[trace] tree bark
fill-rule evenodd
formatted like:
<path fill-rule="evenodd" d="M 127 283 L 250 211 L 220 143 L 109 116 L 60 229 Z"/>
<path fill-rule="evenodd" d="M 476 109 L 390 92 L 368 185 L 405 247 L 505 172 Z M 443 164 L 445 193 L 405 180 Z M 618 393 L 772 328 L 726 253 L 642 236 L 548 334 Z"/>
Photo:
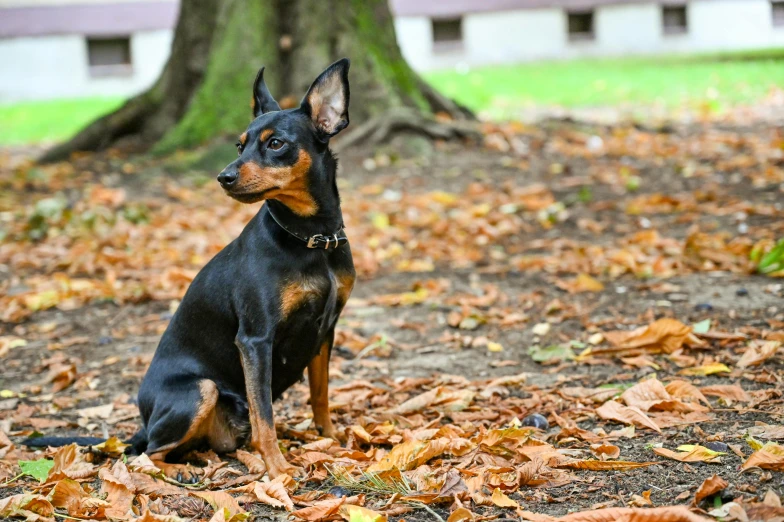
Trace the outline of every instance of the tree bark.
<path fill-rule="evenodd" d="M 238 134 L 247 124 L 250 116 L 249 104 L 252 82 L 259 67 L 266 65 L 265 80 L 283 108 L 296 106 L 313 80 L 328 65 L 342 56 L 351 58 L 351 121 L 359 124 L 401 108 L 413 111 L 425 118 L 435 113 L 447 113 L 454 119 L 470 118 L 470 113 L 428 86 L 405 62 L 398 47 L 391 14 L 386 0 L 183 0 L 169 60 L 157 82 L 147 91 L 129 100 L 118 110 L 91 123 L 71 140 L 50 150 L 41 160 L 48 161 L 64 159 L 73 151 L 94 151 L 124 143 L 139 149 L 165 152 L 198 145 L 218 136 Z"/>

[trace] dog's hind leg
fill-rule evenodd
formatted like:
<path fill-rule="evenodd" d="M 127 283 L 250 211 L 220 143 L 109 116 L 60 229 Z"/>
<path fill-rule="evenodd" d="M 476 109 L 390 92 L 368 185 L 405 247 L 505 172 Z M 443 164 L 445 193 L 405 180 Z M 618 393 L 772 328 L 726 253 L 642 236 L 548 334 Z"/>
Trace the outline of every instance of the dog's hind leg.
<path fill-rule="evenodd" d="M 182 455 L 186 450 L 206 441 L 214 449 L 219 452 L 233 451 L 236 447 L 236 439 L 219 406 L 219 391 L 213 380 L 194 378 L 188 380 L 178 379 L 163 385 L 157 392 L 152 413 L 147 422 L 147 431 L 148 439 L 147 452 L 153 461 L 166 475 L 179 481 L 194 482 L 198 480 L 197 469 L 186 465 L 171 464 L 165 461 L 173 455 Z"/>

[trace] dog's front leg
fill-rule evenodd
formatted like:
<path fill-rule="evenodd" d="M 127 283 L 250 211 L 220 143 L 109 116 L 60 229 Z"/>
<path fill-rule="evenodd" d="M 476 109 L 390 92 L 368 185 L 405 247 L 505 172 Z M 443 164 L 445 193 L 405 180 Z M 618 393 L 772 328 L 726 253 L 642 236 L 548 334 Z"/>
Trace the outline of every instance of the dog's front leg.
<path fill-rule="evenodd" d="M 251 448 L 260 453 L 267 467 L 270 477 L 274 478 L 284 473 L 293 476 L 299 471 L 286 461 L 279 448 L 274 422 L 272 403 L 272 340 L 248 336 L 238 335 L 235 342 L 240 354 L 246 386 L 251 428 Z"/>

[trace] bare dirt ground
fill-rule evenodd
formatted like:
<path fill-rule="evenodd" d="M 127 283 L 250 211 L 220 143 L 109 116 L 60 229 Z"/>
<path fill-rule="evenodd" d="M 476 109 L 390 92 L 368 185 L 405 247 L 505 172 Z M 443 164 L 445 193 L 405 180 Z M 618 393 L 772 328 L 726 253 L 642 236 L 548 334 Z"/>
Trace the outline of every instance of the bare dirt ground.
<path fill-rule="evenodd" d="M 528 453 L 492 451 L 471 461 L 456 449 L 416 463 L 400 460 L 419 501 L 385 505 L 391 496 L 340 483 L 345 494 L 367 493 L 364 505 L 398 520 L 446 520 L 460 501 L 477 517 L 535 520 L 530 513 L 554 516 L 607 507 L 688 505 L 705 480 L 716 474 L 729 484 L 700 505 L 704 513 L 733 501 L 746 506 L 762 502 L 766 493 L 784 494 L 782 463 L 742 469 L 759 442 L 777 446 L 783 430 L 748 441 L 748 431 L 783 424 L 784 332 L 784 279 L 754 274 L 755 249 L 768 250 L 784 233 L 784 135 L 773 125 L 685 126 L 657 130 L 545 122 L 536 128 L 512 125 L 486 128 L 485 144 L 445 145 L 409 140 L 369 157 L 354 151 L 341 158 L 341 187 L 348 230 L 360 276 L 343 318 L 330 372 L 334 415 L 341 427 L 361 426 L 373 436 L 366 441 L 355 432 L 348 445 L 375 463 L 389 450 L 427 429 L 442 428 L 437 437 L 478 440 L 490 430 L 511 429 L 532 413 L 546 416 L 550 426 L 534 435 L 564 458 L 595 462 L 631 461 L 656 463 L 635 469 L 561 467 L 551 457 L 530 483 L 512 470 L 533 461 Z M 208 153 L 194 160 L 82 158 L 72 165 L 40 169 L 18 164 L 3 182 L 3 243 L 0 249 L 1 324 L 0 427 L 15 444 L 31 432 L 128 437 L 139 425 L 133 397 L 159 338 L 195 270 L 238 231 L 254 210 L 228 202 L 212 180 L 214 161 Z M 652 378 L 665 384 L 684 380 L 705 393 L 707 405 L 666 388 L 683 407 L 643 409 L 662 429 L 637 426 L 632 436 L 606 436 L 625 425 L 596 413 L 602 402 Z M 307 430 L 307 385 L 299 384 L 276 407 L 279 435 L 297 463 L 309 462 L 310 481 L 296 488 L 296 510 L 318 501 L 306 491 L 337 492 L 323 462 L 303 458 L 316 436 Z M 696 331 L 672 347 L 667 334 L 631 351 L 611 334 L 653 324 L 669 317 Z M 206 502 L 184 495 L 145 494 L 152 512 L 200 518 L 214 514 Z M 404 414 L 389 414 L 406 401 L 438 388 L 469 392 L 468 403 L 452 409 L 430 402 Z M 654 449 L 707 444 L 724 454 L 684 462 L 658 455 Z M 287 511 L 252 501 L 246 492 L 240 505 L 263 519 L 286 519 Z M 17 476 L 16 460 L 41 458 L 18 448 L 3 454 L 2 481 Z M 34 212 L 34 203 L 59 191 L 66 202 L 56 213 Z M 37 482 L 28 477 L 0 486 L 0 498 L 31 490 Z M 460 470 L 458 493 L 434 501 L 452 469 Z M 767 342 L 776 345 L 757 365 L 740 363 L 746 353 Z M 368 467 L 335 449 L 318 449 L 328 462 Z M 554 358 L 535 361 L 530 348 L 561 345 Z M 620 449 L 620 457 L 597 460 L 601 440 Z M 397 426 L 391 436 L 372 432 L 385 418 Z M 238 478 L 248 469 L 232 457 L 224 458 Z M 493 491 L 504 492 L 517 507 L 504 507 Z M 590 398 L 603 389 L 616 390 L 598 401 Z M 495 378 L 518 376 L 501 386 Z M 443 426 L 458 426 L 448 437 Z"/>

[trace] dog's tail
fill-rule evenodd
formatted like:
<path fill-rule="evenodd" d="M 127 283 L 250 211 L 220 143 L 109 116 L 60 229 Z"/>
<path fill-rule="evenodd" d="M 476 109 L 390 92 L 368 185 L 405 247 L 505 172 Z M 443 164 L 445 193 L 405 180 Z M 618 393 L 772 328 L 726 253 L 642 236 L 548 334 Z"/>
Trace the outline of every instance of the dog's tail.
<path fill-rule="evenodd" d="M 92 446 L 100 444 L 108 440 L 100 437 L 82 437 L 78 436 L 70 437 L 45 437 L 34 437 L 28 438 L 20 443 L 26 446 L 38 448 L 53 447 L 60 447 L 72 444 L 76 444 L 80 446 Z M 131 445 L 126 450 L 126 454 L 133 455 L 137 455 L 142 453 L 146 450 L 148 443 L 148 438 L 145 430 L 143 428 L 128 440 L 124 443 Z"/>

